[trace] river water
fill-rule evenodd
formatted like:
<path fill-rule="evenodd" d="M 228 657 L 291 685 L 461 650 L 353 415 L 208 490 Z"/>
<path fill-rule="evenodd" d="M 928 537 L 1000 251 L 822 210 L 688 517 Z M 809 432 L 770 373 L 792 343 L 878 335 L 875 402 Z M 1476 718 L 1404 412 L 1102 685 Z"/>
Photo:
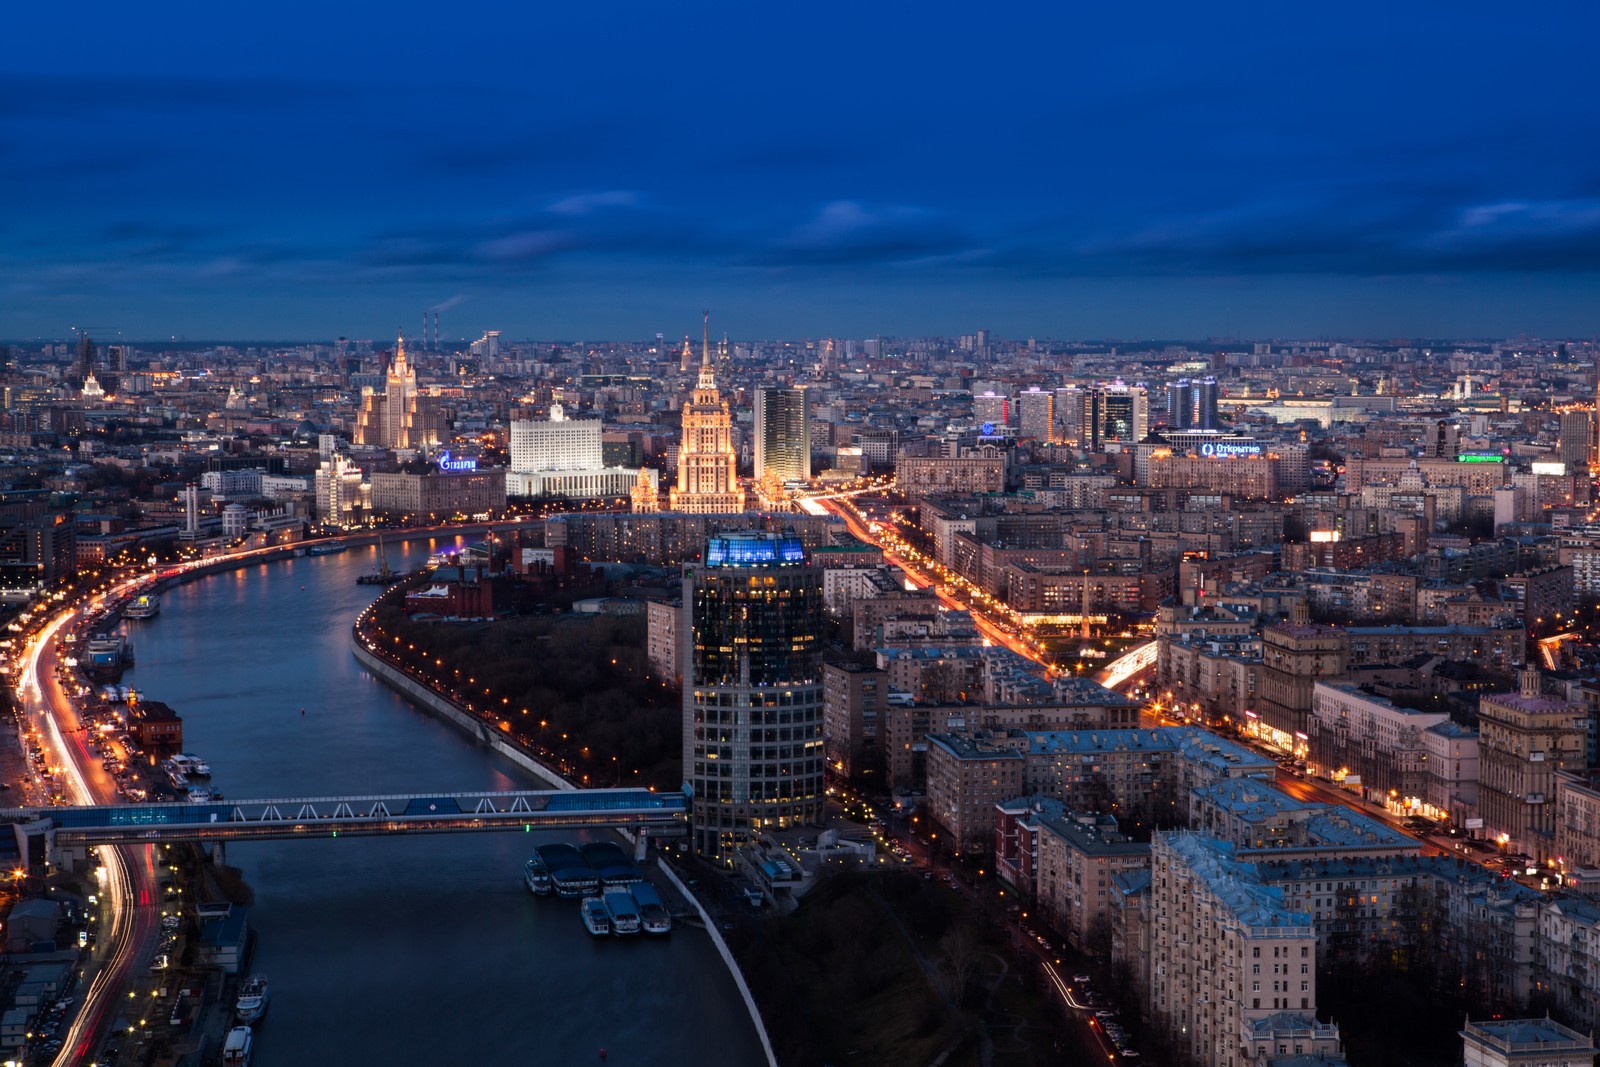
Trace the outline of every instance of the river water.
<path fill-rule="evenodd" d="M 358 838 L 230 844 L 227 856 L 256 891 L 250 921 L 260 935 L 252 967 L 271 980 L 272 1004 L 256 1044 L 257 1065 L 574 1065 L 630 1065 L 761 1064 L 764 1054 L 733 982 L 704 931 L 678 926 L 669 938 L 596 939 L 584 931 L 574 901 L 531 896 L 521 882 L 521 865 L 533 845 L 560 835 L 482 833 L 391 839 Z M 138 660 L 123 682 L 173 706 L 184 719 L 185 748 L 209 759 L 215 786 L 233 798 L 302 797 L 539 787 L 529 775 L 402 700 L 368 676 L 351 657 L 349 630 L 355 616 L 379 591 L 353 580 L 376 567 L 377 550 L 363 545 L 340 554 L 272 563 L 219 575 L 165 591 L 159 619 L 128 623 Z M 388 547 L 391 565 L 415 568 L 440 541 Z"/>

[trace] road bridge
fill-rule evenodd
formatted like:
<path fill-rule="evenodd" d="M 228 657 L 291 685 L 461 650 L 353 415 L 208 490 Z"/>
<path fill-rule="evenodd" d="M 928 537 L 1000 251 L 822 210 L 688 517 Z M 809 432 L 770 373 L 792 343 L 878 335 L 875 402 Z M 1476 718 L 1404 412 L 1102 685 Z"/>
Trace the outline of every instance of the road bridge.
<path fill-rule="evenodd" d="M 95 845 L 194 842 L 218 845 L 230 841 L 522 830 L 623 829 L 644 837 L 678 837 L 687 833 L 688 797 L 680 792 L 655 793 L 644 788 L 575 790 L 532 790 L 289 798 L 245 801 L 175 802 L 0 809 L 0 820 L 12 824 L 22 856 L 29 856 L 29 839 L 43 838 L 49 852 Z"/>

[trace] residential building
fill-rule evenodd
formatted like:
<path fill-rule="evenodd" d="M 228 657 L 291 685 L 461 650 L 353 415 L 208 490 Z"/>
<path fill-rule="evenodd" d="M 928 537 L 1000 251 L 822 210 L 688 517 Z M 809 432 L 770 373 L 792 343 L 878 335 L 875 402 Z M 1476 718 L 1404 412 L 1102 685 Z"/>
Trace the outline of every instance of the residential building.
<path fill-rule="evenodd" d="M 1287 906 L 1280 890 L 1255 881 L 1251 865 L 1239 863 L 1228 844 L 1202 833 L 1157 833 L 1152 842 L 1150 910 L 1151 968 L 1146 1004 L 1151 1022 L 1164 1029 L 1189 1061 L 1214 1067 L 1249 1067 L 1259 1055 L 1276 1053 L 1276 1034 L 1301 1033 L 1290 1055 L 1342 1054 L 1336 1027 L 1316 1020 L 1317 939 L 1310 915 Z"/>
<path fill-rule="evenodd" d="M 1479 1022 L 1467 1021 L 1461 1035 L 1463 1042 L 1463 1067 L 1593 1067 L 1596 1050 L 1593 1038 L 1547 1018 L 1540 1019 L 1496 1019 Z"/>
<path fill-rule="evenodd" d="M 829 771 L 845 779 L 877 785 L 882 783 L 884 776 L 889 679 L 885 672 L 852 662 L 824 664 L 823 671 L 824 713 L 823 727 L 824 751 Z"/>
<path fill-rule="evenodd" d="M 355 444 L 395 449 L 427 450 L 436 446 L 443 440 L 446 428 L 443 410 L 438 398 L 419 392 L 415 369 L 409 364 L 403 336 L 398 339 L 395 355 L 387 370 L 384 391 L 380 393 L 369 389 L 364 392 L 354 437 Z"/>
<path fill-rule="evenodd" d="M 1556 858 L 1556 772 L 1584 768 L 1588 727 L 1582 706 L 1542 694 L 1539 671 L 1529 667 L 1520 673 L 1520 692 L 1484 695 L 1479 704 L 1480 791 L 1479 804 L 1485 832 L 1511 851 L 1525 854 L 1540 862 Z"/>
<path fill-rule="evenodd" d="M 811 454 L 809 414 L 805 388 L 761 388 L 755 393 L 755 451 L 754 474 L 758 481 L 769 478 L 782 482 L 794 480 L 807 481 L 811 478 Z"/>
<path fill-rule="evenodd" d="M 647 658 L 653 671 L 661 678 L 671 684 L 680 684 L 683 678 L 679 657 L 682 621 L 682 601 L 649 600 L 646 606 L 647 628 Z"/>

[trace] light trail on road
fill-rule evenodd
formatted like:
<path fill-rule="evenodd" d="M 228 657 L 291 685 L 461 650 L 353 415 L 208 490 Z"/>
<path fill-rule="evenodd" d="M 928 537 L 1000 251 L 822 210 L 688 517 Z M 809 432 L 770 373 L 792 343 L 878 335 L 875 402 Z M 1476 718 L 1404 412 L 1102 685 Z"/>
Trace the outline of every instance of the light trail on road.
<path fill-rule="evenodd" d="M 1101 673 L 1100 683 L 1108 688 L 1115 689 L 1124 684 L 1138 674 L 1155 666 L 1158 657 L 1159 645 L 1157 641 L 1152 640 L 1128 651 L 1108 665 Z"/>
<path fill-rule="evenodd" d="M 99 902 L 106 920 L 103 959 L 83 995 L 83 1003 L 62 1039 L 62 1046 L 53 1061 L 58 1067 L 85 1063 L 105 1035 L 102 1031 L 114 1011 L 151 924 L 146 922 L 142 931 L 134 921 L 136 904 L 148 903 L 136 899 L 137 889 L 132 865 L 138 857 L 124 854 L 124 849 L 104 847 L 97 850 L 101 872 Z M 72 801 L 81 806 L 98 802 L 81 767 L 79 753 L 69 746 L 60 728 L 60 712 L 47 697 L 39 663 L 59 632 L 79 615 L 79 609 L 68 609 L 46 623 L 27 648 L 22 686 L 32 721 L 35 715 L 42 718 L 49 744 L 54 749 Z M 57 704 L 69 703 L 58 682 L 52 682 Z M 140 580 L 130 580 L 117 587 L 115 595 L 134 587 Z M 146 846 L 145 873 L 154 880 Z"/>

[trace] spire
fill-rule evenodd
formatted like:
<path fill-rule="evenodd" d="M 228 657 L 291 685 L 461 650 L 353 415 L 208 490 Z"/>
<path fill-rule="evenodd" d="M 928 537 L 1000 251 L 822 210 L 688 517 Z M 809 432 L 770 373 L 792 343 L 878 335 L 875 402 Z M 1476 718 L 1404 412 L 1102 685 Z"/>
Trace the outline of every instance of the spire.
<path fill-rule="evenodd" d="M 703 335 L 702 366 L 711 366 L 711 357 L 709 343 L 709 309 L 703 312 L 704 322 Z"/>

